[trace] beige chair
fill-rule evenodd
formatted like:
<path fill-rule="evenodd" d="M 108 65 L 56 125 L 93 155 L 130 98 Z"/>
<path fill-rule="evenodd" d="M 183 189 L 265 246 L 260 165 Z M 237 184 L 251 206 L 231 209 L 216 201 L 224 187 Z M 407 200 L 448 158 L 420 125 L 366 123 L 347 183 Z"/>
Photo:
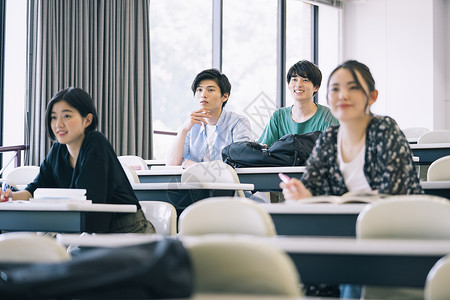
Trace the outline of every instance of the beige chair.
<path fill-rule="evenodd" d="M 124 170 L 127 177 L 131 184 L 136 183 L 140 183 L 139 177 L 138 176 L 136 172 L 133 168 L 126 164 L 121 163 L 122 166 Z"/>
<path fill-rule="evenodd" d="M 148 166 L 146 162 L 141 157 L 137 156 L 130 155 L 127 155 L 123 156 L 118 156 L 119 161 L 123 164 L 125 164 L 131 167 L 132 169 L 137 170 L 148 170 Z"/>
<path fill-rule="evenodd" d="M 297 297 L 301 297 L 300 280 L 299 275 L 290 257 L 285 253 L 271 245 L 246 238 L 242 238 L 222 236 L 219 238 L 211 236 L 202 238 L 187 246 L 191 259 L 194 271 L 194 288 L 196 293 L 247 294 L 265 295 Z"/>
<path fill-rule="evenodd" d="M 156 230 L 156 233 L 164 235 L 175 235 L 177 232 L 177 213 L 175 207 L 171 204 L 167 202 L 159 201 L 139 201 L 140 204 L 145 216 L 154 226 Z"/>
<path fill-rule="evenodd" d="M 197 163 L 189 167 L 182 173 L 181 178 L 181 183 L 194 182 L 205 182 L 228 183 L 240 183 L 239 178 L 234 169 L 229 165 L 221 161 L 218 160 L 214 161 Z M 239 197 L 245 197 L 242 190 L 237 190 L 236 193 Z"/>
<path fill-rule="evenodd" d="M 5 179 L 10 185 L 14 185 L 18 187 L 25 186 L 34 181 L 35 177 L 39 174 L 40 167 L 38 166 L 21 166 L 11 170 L 5 177 Z"/>
<path fill-rule="evenodd" d="M 370 238 L 380 238 L 384 239 L 388 238 L 429 239 L 450 239 L 450 204 L 449 200 L 441 197 L 428 195 L 402 195 L 400 196 L 394 196 L 369 204 L 362 210 L 358 216 L 356 224 L 356 234 L 357 238 L 369 239 Z"/>
<path fill-rule="evenodd" d="M 56 242 L 56 240 L 50 237 L 34 233 L 18 232 L 11 232 L 7 233 L 0 234 L 0 262 L 17 263 L 53 263 L 71 260 L 71 257 L 66 250 L 66 248 Z"/>
<path fill-rule="evenodd" d="M 426 280 L 425 289 L 425 300 L 450 300 L 450 255 L 447 255 L 439 260 L 432 268 L 429 273 Z"/>
<path fill-rule="evenodd" d="M 427 181 L 445 181 L 450 180 L 450 154 L 449 156 L 445 156 L 438 159 L 433 162 L 429 167 L 427 173 Z"/>
<path fill-rule="evenodd" d="M 429 129 L 422 127 L 412 127 L 408 128 L 402 129 L 402 131 L 407 139 L 414 138 L 419 138 L 421 135 L 430 131 Z"/>
<path fill-rule="evenodd" d="M 417 143 L 419 144 L 440 143 L 450 143 L 450 130 L 433 130 L 435 131 L 430 131 L 421 135 L 418 139 Z"/>
<path fill-rule="evenodd" d="M 275 236 L 276 232 L 274 224 L 270 215 L 257 204 L 253 201 L 245 198 L 235 197 L 214 197 L 198 201 L 187 207 L 180 215 L 178 223 L 179 235 L 199 235 L 220 233 L 235 234 L 246 234 L 260 236 Z"/>
<path fill-rule="evenodd" d="M 405 195 L 403 196 L 394 196 L 369 204 L 362 210 L 358 216 L 356 226 L 356 236 L 360 239 L 450 239 L 450 203 L 448 199 L 435 196 L 425 195 Z M 424 295 L 423 289 L 419 288 L 385 287 L 371 286 L 364 287 L 364 297 L 368 299 L 423 299 Z"/>

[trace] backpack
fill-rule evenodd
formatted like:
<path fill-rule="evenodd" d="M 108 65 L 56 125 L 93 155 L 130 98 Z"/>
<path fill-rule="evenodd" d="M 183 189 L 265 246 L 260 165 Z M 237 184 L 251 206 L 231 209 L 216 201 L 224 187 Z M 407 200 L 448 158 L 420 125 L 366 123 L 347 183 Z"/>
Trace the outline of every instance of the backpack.
<path fill-rule="evenodd" d="M 233 143 L 222 149 L 222 158 L 224 162 L 235 168 L 250 167 L 265 167 L 288 166 L 300 166 L 305 164 L 311 153 L 317 139 L 321 135 L 321 130 L 303 134 L 289 134 L 282 137 L 268 148 L 260 143 L 247 141 Z"/>
<path fill-rule="evenodd" d="M 179 240 L 164 238 L 160 240 L 143 244 L 113 248 L 99 248 L 87 249 L 79 254 L 69 261 L 57 263 L 0 263 L 0 299 L 127 299 L 154 299 L 190 297 L 193 291 L 193 271 L 188 253 Z"/>

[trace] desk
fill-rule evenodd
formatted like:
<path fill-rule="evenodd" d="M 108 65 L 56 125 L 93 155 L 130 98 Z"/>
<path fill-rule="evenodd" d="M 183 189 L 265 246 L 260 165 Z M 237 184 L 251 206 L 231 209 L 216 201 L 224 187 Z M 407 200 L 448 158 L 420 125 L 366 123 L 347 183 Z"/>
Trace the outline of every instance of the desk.
<path fill-rule="evenodd" d="M 414 240 L 362 240 L 345 238 L 341 239 L 329 239 L 290 237 L 280 237 L 272 242 L 288 253 L 296 265 L 304 283 L 315 284 L 323 282 L 331 284 L 348 283 L 357 284 L 414 287 L 424 287 L 427 275 L 432 266 L 442 257 L 450 253 L 450 241 Z"/>
<path fill-rule="evenodd" d="M 295 167 L 268 167 L 246 168 L 237 168 L 235 169 L 241 183 L 249 183 L 253 184 L 255 190 L 264 192 L 271 191 L 282 191 L 279 187 L 280 180 L 277 173 L 282 172 L 291 177 L 300 178 L 305 170 L 305 167 L 301 166 L 297 166 Z M 158 183 L 177 182 L 181 182 L 181 175 L 184 170 L 180 167 L 159 167 L 149 170 L 137 170 L 136 172 L 141 183 Z"/>
<path fill-rule="evenodd" d="M 450 181 L 421 181 L 421 185 L 424 190 L 426 194 L 434 195 L 444 197 L 450 200 Z"/>
<path fill-rule="evenodd" d="M 148 169 L 152 169 L 155 166 L 165 166 L 166 162 L 165 160 L 145 160 L 146 165 L 147 163 Z"/>
<path fill-rule="evenodd" d="M 146 200 L 164 201 L 172 204 L 177 210 L 178 214 L 188 206 L 197 201 L 205 198 L 223 196 L 234 196 L 236 190 L 254 190 L 254 184 L 217 183 L 209 182 L 198 183 L 192 182 L 188 183 L 170 182 L 165 183 L 144 183 L 132 184 L 132 187 L 139 201 Z"/>
<path fill-rule="evenodd" d="M 268 243 L 286 252 L 292 259 L 298 270 L 302 282 L 308 284 L 317 284 L 321 283 L 336 284 L 346 283 L 355 284 L 416 287 L 424 287 L 427 274 L 434 264 L 442 257 L 450 253 L 450 241 L 442 240 L 398 240 L 339 238 L 321 238 L 278 236 L 269 238 L 244 235 L 217 235 L 202 236 L 181 236 L 172 238 L 180 238 L 187 249 L 196 243 L 206 239 L 234 240 L 238 239 L 253 240 L 263 243 Z M 58 236 L 59 241 L 65 244 L 76 244 L 80 246 L 101 247 L 106 246 L 110 247 L 123 246 L 124 240 L 131 240 L 135 243 L 148 242 L 149 237 L 145 235 L 114 235 L 78 236 L 62 234 Z M 111 240 L 105 244 L 104 239 Z"/>
<path fill-rule="evenodd" d="M 258 238 L 263 242 L 270 243 L 284 251 L 292 258 L 298 270 L 302 282 L 308 284 L 318 284 L 322 283 L 335 284 L 347 283 L 352 284 L 393 286 L 418 287 L 424 287 L 427 274 L 434 264 L 442 257 L 450 253 L 450 241 L 438 240 L 362 240 L 351 238 L 317 238 L 278 236 L 271 238 Z M 187 248 L 201 238 L 238 239 L 238 236 L 227 237 L 216 235 L 215 236 L 193 237 L 180 237 Z M 244 236 L 243 239 L 256 239 L 257 237 Z"/>
<path fill-rule="evenodd" d="M 418 164 L 425 165 L 430 164 L 437 159 L 445 156 L 450 155 L 450 143 L 434 143 L 430 144 L 411 144 L 409 145 L 413 153 L 413 156 L 419 157 L 419 161 Z"/>
<path fill-rule="evenodd" d="M 0 203 L 0 230 L 13 231 L 32 231 L 55 232 L 81 232 L 85 231 L 85 219 L 87 213 L 134 213 L 138 209 L 135 205 L 101 204 L 69 204 L 61 203 L 49 204 L 31 203 L 27 201 L 21 202 L 11 201 L 13 202 L 4 202 Z"/>
<path fill-rule="evenodd" d="M 271 215 L 278 235 L 316 236 L 339 236 L 356 237 L 356 222 L 359 212 L 368 204 L 324 204 L 320 203 L 314 204 L 302 204 L 273 203 L 269 204 L 257 204 Z"/>

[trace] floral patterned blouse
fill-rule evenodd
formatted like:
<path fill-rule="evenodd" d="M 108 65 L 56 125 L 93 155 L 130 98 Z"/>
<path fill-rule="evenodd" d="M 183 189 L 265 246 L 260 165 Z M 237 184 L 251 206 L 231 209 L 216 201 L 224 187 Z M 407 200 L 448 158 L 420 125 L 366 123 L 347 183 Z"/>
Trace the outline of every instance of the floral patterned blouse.
<path fill-rule="evenodd" d="M 384 194 L 418 194 L 423 193 L 417 172 L 413 164 L 412 155 L 408 142 L 395 121 L 387 116 L 374 116 L 367 127 L 366 134 L 366 144 L 364 168 L 364 173 L 371 189 Z M 337 153 L 337 136 L 339 125 L 327 128 L 318 139 L 312 153 L 307 162 L 306 170 L 301 180 L 313 195 L 342 195 L 348 191 L 338 164 Z"/>

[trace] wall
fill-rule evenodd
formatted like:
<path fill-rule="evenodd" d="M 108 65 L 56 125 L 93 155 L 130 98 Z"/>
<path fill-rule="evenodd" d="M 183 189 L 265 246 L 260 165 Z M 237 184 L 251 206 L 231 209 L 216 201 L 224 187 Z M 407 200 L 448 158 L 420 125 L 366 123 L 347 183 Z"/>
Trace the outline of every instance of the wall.
<path fill-rule="evenodd" d="M 397 120 L 401 128 L 420 126 L 432 129 L 450 129 L 448 120 L 450 115 L 448 101 L 448 70 L 449 59 L 448 42 L 448 0 L 348 0 L 344 2 L 343 19 L 343 59 L 356 59 L 367 64 L 373 73 L 379 93 L 379 98 L 372 111 L 377 114 L 389 115 Z"/>

